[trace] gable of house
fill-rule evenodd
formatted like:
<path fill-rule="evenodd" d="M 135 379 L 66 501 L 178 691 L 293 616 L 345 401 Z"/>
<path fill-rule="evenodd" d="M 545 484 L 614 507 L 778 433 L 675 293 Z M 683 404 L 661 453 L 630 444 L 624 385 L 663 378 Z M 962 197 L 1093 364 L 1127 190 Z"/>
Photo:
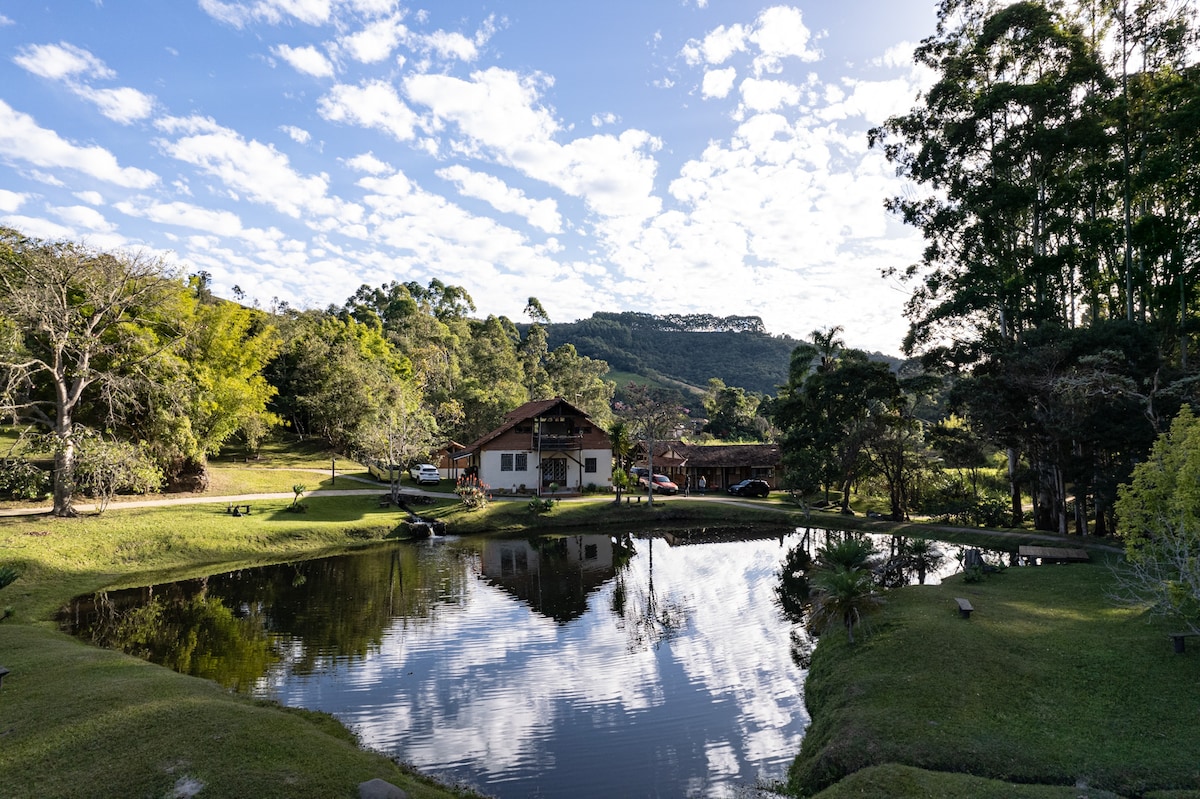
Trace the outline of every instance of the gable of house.
<path fill-rule="evenodd" d="M 567 492 L 578 492 L 591 485 L 604 490 L 612 485 L 612 450 L 608 435 L 583 412 L 560 397 L 526 403 L 505 416 L 503 423 L 455 455 L 455 462 L 464 464 L 486 484 L 499 491 L 543 493 L 554 485 Z"/>

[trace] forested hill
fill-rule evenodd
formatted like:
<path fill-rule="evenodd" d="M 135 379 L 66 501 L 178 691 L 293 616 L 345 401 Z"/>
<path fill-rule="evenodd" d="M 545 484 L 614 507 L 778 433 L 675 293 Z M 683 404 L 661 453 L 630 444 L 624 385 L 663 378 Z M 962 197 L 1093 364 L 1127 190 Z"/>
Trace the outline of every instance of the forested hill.
<path fill-rule="evenodd" d="M 727 384 L 774 396 L 778 387 L 786 382 L 792 350 L 801 342 L 788 336 L 772 336 L 767 333 L 760 318 L 752 316 L 669 315 L 661 316 L 631 312 L 596 312 L 592 317 L 570 323 L 547 325 L 550 349 L 568 343 L 574 345 L 580 355 L 606 361 L 613 370 L 669 378 L 702 388 L 715 376 Z"/>

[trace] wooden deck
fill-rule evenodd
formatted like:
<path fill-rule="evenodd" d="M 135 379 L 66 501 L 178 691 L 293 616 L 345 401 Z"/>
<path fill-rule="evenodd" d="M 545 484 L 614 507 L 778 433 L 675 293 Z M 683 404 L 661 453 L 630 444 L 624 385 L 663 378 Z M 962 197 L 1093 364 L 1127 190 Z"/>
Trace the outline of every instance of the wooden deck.
<path fill-rule="evenodd" d="M 1085 550 L 1076 548 L 1047 547 L 1041 546 L 1019 546 L 1018 555 L 1023 558 L 1035 558 L 1045 562 L 1086 562 L 1090 560 L 1090 556 Z"/>

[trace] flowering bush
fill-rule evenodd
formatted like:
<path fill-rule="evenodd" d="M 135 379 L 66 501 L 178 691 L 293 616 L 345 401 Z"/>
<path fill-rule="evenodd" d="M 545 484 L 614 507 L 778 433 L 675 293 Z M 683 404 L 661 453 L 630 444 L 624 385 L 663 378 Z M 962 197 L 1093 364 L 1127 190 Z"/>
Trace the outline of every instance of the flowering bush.
<path fill-rule="evenodd" d="M 454 490 L 465 507 L 472 510 L 485 507 L 491 499 L 491 488 L 474 476 L 460 477 Z"/>

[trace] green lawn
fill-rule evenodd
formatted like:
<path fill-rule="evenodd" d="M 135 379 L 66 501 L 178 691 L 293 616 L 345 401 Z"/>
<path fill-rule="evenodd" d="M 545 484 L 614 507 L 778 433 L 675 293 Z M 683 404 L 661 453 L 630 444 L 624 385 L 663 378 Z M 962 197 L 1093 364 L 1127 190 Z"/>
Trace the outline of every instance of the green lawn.
<path fill-rule="evenodd" d="M 1182 656 L 1174 654 L 1163 623 L 1150 621 L 1139 610 L 1116 607 L 1107 597 L 1113 578 L 1107 565 L 1098 563 L 1009 569 L 972 585 L 956 578 L 943 585 L 914 587 L 890 592 L 884 610 L 868 622 L 867 634 L 850 647 L 843 632 L 826 634 L 815 653 L 805 695 L 814 719 L 791 773 L 791 788 L 808 795 L 866 767 L 895 763 L 936 772 L 958 772 L 1005 782 L 1087 787 L 1131 797 L 1166 789 L 1200 790 L 1200 645 Z M 959 618 L 953 597 L 967 597 L 976 609 L 969 620 Z M 896 796 L 974 796 L 972 790 L 942 793 L 930 788 Z M 823 793 L 822 797 L 893 794 L 854 793 L 842 786 Z"/>
<path fill-rule="evenodd" d="M 1111 576 L 1103 565 L 1010 569 L 979 584 L 954 583 L 895 591 L 858 646 L 848 648 L 843 634 L 828 634 L 815 655 L 807 697 L 815 719 L 792 773 L 793 789 L 828 796 L 981 796 L 1058 797 L 1078 783 L 1140 796 L 1161 788 L 1200 788 L 1200 719 L 1196 715 L 1200 644 L 1183 656 L 1174 655 L 1161 624 L 1149 624 L 1138 612 L 1114 608 L 1104 596 Z M 157 579 L 199 575 L 232 565 L 276 562 L 336 551 L 393 535 L 404 513 L 379 506 L 374 496 L 308 497 L 306 514 L 289 513 L 290 499 L 254 501 L 251 516 L 231 517 L 220 503 L 139 509 L 113 507 L 105 515 L 66 520 L 42 517 L 0 519 L 0 564 L 20 568 L 21 578 L 0 591 L 0 601 L 13 615 L 0 623 L 0 663 L 12 670 L 0 691 L 0 797 L 169 796 L 181 778 L 205 784 L 201 797 L 352 797 L 358 782 L 379 775 L 416 796 L 449 796 L 374 754 L 354 748 L 342 726 L 320 714 L 291 712 L 229 694 L 215 685 L 81 643 L 59 632 L 51 617 L 71 597 L 112 585 L 144 585 Z M 666 502 L 616 504 L 603 498 L 594 502 L 561 502 L 546 514 L 534 514 L 525 502 L 496 502 L 482 511 L 466 512 L 449 499 L 423 509 L 458 533 L 674 527 L 737 528 L 798 524 L 776 499 L 739 504 L 676 498 Z M 229 493 L 288 489 L 301 472 L 250 468 L 219 465 Z M 892 526 L 862 518 L 813 513 L 814 525 L 847 523 L 884 532 Z M 966 595 L 978 609 L 970 620 L 959 619 L 951 600 Z M 1015 547 L 1019 540 L 988 541 L 984 532 L 962 532 L 961 540 Z M 932 532 L 922 525 L 893 526 L 910 535 Z M 1071 795 L 1103 796 L 1092 788 Z"/>
<path fill-rule="evenodd" d="M 339 550 L 390 535 L 403 515 L 396 509 L 380 509 L 374 497 L 350 496 L 310 499 L 307 514 L 287 513 L 288 500 L 256 501 L 251 516 L 231 517 L 220 504 L 109 510 L 105 515 L 68 519 L 29 517 L 0 519 L 0 565 L 16 565 L 22 576 L 0 592 L 0 600 L 13 614 L 0 624 L 0 663 L 11 670 L 0 689 L 0 797 L 174 797 L 180 779 L 204 784 L 200 797 L 347 797 L 357 797 L 357 783 L 379 777 L 402 787 L 415 797 L 449 797 L 454 792 L 432 785 L 381 756 L 358 749 L 342 725 L 322 714 L 295 712 L 230 694 L 211 682 L 182 675 L 121 654 L 86 645 L 58 631 L 51 615 L 71 597 L 111 585 L 143 585 L 166 573 L 181 576 L 209 573 L 218 565 L 276 562 Z"/>

